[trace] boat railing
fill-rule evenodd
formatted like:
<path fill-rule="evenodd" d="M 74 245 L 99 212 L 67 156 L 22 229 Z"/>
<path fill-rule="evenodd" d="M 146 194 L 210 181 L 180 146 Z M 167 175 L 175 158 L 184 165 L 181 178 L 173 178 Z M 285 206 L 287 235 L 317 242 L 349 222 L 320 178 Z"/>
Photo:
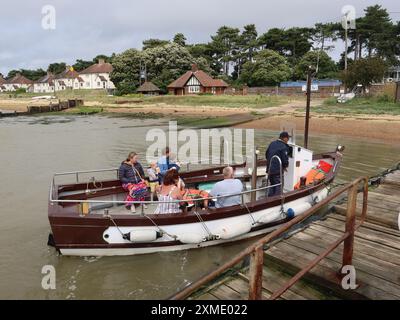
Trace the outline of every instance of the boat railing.
<path fill-rule="evenodd" d="M 265 190 L 272 188 L 281 186 L 281 182 L 280 184 L 271 185 L 254 189 L 243 191 L 239 193 L 235 193 L 224 195 L 217 196 L 196 198 L 186 199 L 182 199 L 167 201 L 160 201 L 156 200 L 152 201 L 129 201 L 130 204 L 137 204 L 139 205 L 168 203 L 195 202 L 199 202 L 209 200 L 215 200 L 224 198 L 228 198 L 238 196 L 242 196 L 252 193 Z M 49 201 L 52 203 L 81 203 L 104 204 L 126 204 L 126 200 L 100 200 L 78 199 L 53 199 L 54 189 L 54 184 L 52 180 L 50 190 Z M 105 189 L 115 189 L 116 186 Z M 244 201 L 243 196 L 242 201 Z"/>
<path fill-rule="evenodd" d="M 245 201 L 244 196 L 248 194 L 254 194 L 261 191 L 266 191 L 266 195 L 268 195 L 267 190 L 277 187 L 280 187 L 281 210 L 283 210 L 284 199 L 283 194 L 283 176 L 282 161 L 277 155 L 271 158 L 270 164 L 275 160 L 279 161 L 280 171 L 280 184 L 269 185 L 267 181 L 267 186 L 255 188 L 237 193 L 217 196 L 196 198 L 165 201 L 155 201 L 151 200 L 147 201 L 129 201 L 129 204 L 136 205 L 142 205 L 142 211 L 144 210 L 143 206 L 149 204 L 185 203 L 193 203 L 197 206 L 198 203 L 211 200 L 215 201 L 219 199 L 241 196 L 241 204 L 245 206 Z M 118 179 L 119 177 L 119 168 L 110 168 L 108 169 L 104 169 L 58 173 L 54 174 L 51 184 L 49 195 L 49 199 L 50 203 L 74 203 L 78 204 L 82 203 L 95 204 L 126 204 L 126 201 L 118 200 L 99 200 L 77 199 L 53 199 L 56 176 L 57 177 L 74 175 L 78 184 L 79 182 L 79 175 L 85 174 L 111 172 L 115 171 Z M 116 187 L 114 186 L 105 189 L 116 189 Z"/>
<path fill-rule="evenodd" d="M 260 239 L 220 266 L 212 272 L 208 272 L 202 277 L 196 281 L 190 284 L 168 299 L 179 300 L 188 298 L 198 290 L 241 262 L 248 257 L 250 257 L 249 270 L 249 300 L 258 300 L 262 299 L 264 259 L 264 250 L 268 250 L 270 243 L 276 240 L 296 225 L 310 217 L 332 201 L 340 197 L 343 193 L 347 192 L 347 210 L 345 222 L 345 230 L 343 234 L 331 244 L 318 256 L 311 261 L 283 286 L 274 292 L 268 299 L 274 300 L 279 298 L 321 261 L 343 243 L 342 262 L 342 267 L 352 265 L 354 241 L 355 232 L 360 228 L 366 219 L 367 213 L 368 191 L 369 182 L 367 177 L 361 177 L 338 189 L 332 193 L 302 214 L 295 217 L 284 224 L 279 228 Z M 360 183 L 362 183 L 362 190 L 363 194 L 360 221 L 356 224 L 357 197 Z M 338 285 L 342 279 L 338 277 Z"/>

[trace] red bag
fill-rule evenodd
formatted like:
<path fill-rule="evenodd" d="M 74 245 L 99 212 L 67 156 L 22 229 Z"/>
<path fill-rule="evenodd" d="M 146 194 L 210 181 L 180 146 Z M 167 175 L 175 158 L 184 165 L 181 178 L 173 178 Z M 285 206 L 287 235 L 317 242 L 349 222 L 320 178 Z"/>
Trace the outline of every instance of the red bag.
<path fill-rule="evenodd" d="M 325 161 L 321 160 L 320 160 L 317 168 L 325 172 L 325 173 L 329 173 L 331 170 L 333 166 L 334 165 L 332 165 Z"/>

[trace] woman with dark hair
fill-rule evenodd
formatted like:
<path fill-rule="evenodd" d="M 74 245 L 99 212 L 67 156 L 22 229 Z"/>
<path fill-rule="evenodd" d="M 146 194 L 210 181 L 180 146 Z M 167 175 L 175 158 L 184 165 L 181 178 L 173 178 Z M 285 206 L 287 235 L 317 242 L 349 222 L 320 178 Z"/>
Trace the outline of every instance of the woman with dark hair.
<path fill-rule="evenodd" d="M 147 194 L 147 185 L 144 179 L 144 171 L 141 165 L 138 161 L 138 156 L 135 152 L 131 152 L 125 161 L 121 163 L 119 170 L 119 178 L 122 184 L 124 190 L 129 191 L 125 200 L 127 209 L 136 212 L 135 205 L 131 203 L 134 201 L 144 201 Z"/>
<path fill-rule="evenodd" d="M 163 183 L 158 189 L 158 199 L 160 202 L 154 214 L 166 214 L 181 213 L 180 205 L 178 200 L 182 199 L 181 193 L 178 187 L 178 184 L 180 179 L 177 170 L 173 169 L 169 169 L 166 173 L 163 179 Z"/>

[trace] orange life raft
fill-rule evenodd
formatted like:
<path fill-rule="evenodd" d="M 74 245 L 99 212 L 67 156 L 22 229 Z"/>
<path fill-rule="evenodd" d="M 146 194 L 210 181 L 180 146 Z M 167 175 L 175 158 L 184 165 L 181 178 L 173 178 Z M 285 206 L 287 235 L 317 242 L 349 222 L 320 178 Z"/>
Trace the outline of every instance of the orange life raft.
<path fill-rule="evenodd" d="M 305 185 L 306 186 L 320 181 L 324 179 L 327 173 L 329 173 L 331 169 L 333 166 L 325 161 L 321 160 L 316 168 L 311 169 L 307 174 L 305 177 L 306 178 Z M 300 181 L 295 185 L 294 189 L 300 189 L 301 182 Z"/>

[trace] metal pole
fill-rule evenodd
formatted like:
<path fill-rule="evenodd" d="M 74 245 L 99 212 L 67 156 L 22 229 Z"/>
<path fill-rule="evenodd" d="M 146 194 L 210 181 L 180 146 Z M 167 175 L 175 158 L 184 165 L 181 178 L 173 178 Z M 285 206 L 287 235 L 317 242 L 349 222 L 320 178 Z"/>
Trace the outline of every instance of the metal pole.
<path fill-rule="evenodd" d="M 254 190 L 257 188 L 257 167 L 258 157 L 258 153 L 257 146 L 254 151 L 253 160 L 252 176 L 251 185 L 251 189 Z M 257 201 L 256 200 L 256 191 L 255 191 L 251 193 L 251 202 Z"/>
<path fill-rule="evenodd" d="M 345 74 L 344 89 L 345 95 L 347 92 L 347 86 L 346 82 L 347 78 L 348 62 L 348 13 L 346 13 L 345 16 L 345 53 L 344 57 L 345 67 Z"/>
<path fill-rule="evenodd" d="M 307 148 L 308 148 L 308 144 L 309 124 L 310 111 L 311 99 L 311 89 L 312 73 L 312 69 L 310 65 L 309 68 L 307 78 L 307 95 L 306 114 L 305 124 L 304 141 L 304 147 Z"/>

